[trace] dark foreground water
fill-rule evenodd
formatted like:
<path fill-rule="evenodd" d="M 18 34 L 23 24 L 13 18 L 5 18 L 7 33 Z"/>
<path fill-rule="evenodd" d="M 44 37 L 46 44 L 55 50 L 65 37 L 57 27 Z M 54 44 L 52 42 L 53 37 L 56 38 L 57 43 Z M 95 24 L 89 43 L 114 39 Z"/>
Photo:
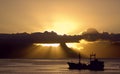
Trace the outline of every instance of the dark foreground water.
<path fill-rule="evenodd" d="M 120 59 L 101 59 L 105 61 L 105 70 L 103 71 L 97 71 L 81 70 L 70 70 L 68 69 L 68 65 L 65 63 L 72 60 L 59 59 L 55 60 L 56 59 L 0 59 L 0 74 L 120 74 Z M 82 61 L 87 63 L 89 61 L 84 59 L 84 60 Z M 71 61 L 75 62 L 78 60 L 73 60 Z"/>

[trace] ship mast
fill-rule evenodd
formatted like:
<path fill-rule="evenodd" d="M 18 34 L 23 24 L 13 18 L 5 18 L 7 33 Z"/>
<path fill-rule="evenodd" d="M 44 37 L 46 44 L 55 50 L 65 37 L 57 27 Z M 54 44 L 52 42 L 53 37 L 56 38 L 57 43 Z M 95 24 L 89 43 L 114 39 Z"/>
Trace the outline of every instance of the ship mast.
<path fill-rule="evenodd" d="M 96 58 L 96 54 L 92 53 L 90 56 L 90 61 L 93 60 L 97 59 Z"/>
<path fill-rule="evenodd" d="M 78 56 L 79 54 L 79 64 L 81 60 L 80 50 Z"/>

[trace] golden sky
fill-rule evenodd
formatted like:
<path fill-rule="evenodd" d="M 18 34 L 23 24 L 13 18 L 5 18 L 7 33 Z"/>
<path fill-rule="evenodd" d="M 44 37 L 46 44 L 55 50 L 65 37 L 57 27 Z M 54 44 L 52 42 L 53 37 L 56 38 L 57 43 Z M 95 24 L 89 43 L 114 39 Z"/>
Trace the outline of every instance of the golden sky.
<path fill-rule="evenodd" d="M 88 28 L 95 28 L 100 31 L 115 32 L 120 32 L 120 28 L 119 30 L 120 24 L 120 0 L 0 0 L 0 32 L 3 33 L 7 33 L 26 32 L 38 32 L 38 31 L 42 32 L 47 30 L 48 31 L 54 31 L 60 34 L 80 34 L 80 32 Z"/>

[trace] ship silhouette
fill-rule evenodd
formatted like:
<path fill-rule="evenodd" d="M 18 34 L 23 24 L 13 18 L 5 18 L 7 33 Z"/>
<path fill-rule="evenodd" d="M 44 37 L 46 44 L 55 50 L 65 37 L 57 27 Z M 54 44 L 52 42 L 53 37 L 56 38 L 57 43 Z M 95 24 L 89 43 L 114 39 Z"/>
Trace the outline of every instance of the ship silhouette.
<path fill-rule="evenodd" d="M 96 58 L 96 54 L 91 54 L 90 57 L 90 63 L 89 64 L 81 63 L 81 57 L 79 52 L 79 62 L 78 63 L 68 62 L 66 63 L 69 65 L 69 69 L 77 69 L 81 70 L 84 69 L 98 71 L 103 71 L 104 69 L 104 61 L 100 61 Z"/>

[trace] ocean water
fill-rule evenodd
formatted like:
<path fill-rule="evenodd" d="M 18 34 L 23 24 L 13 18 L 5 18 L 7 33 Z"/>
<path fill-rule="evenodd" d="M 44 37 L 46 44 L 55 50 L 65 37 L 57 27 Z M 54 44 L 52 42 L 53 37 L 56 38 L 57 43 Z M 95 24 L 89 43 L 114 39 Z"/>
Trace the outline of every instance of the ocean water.
<path fill-rule="evenodd" d="M 82 70 L 69 70 L 68 67 L 67 62 L 72 60 L 69 59 L 0 59 L 0 74 L 120 74 L 120 59 L 100 59 L 105 61 L 105 70 L 103 71 L 98 71 Z M 88 63 L 89 61 L 87 59 L 83 59 L 82 62 L 84 62 Z M 73 59 L 72 59 L 73 62 L 77 62 L 79 60 Z"/>

